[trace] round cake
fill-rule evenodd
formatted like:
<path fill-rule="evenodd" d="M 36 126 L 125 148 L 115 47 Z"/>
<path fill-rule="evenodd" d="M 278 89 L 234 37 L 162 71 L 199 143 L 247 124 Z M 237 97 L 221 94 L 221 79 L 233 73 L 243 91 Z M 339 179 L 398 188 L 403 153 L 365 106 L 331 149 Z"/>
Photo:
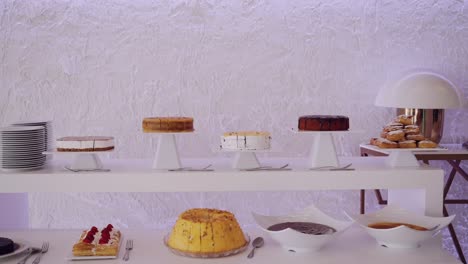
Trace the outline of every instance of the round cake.
<path fill-rule="evenodd" d="M 143 126 L 143 132 L 148 133 L 162 133 L 167 132 L 165 133 L 178 132 L 190 132 L 194 131 L 193 122 L 193 118 L 189 117 L 150 117 L 148 118 L 144 118 L 142 126 Z"/>
<path fill-rule="evenodd" d="M 215 209 L 195 208 L 183 212 L 178 218 L 167 241 L 168 246 L 179 251 L 193 253 L 205 254 L 214 253 L 220 253 L 238 249 L 246 245 L 247 242 L 243 232 L 233 214 L 229 212 Z"/>
<path fill-rule="evenodd" d="M 270 145 L 271 137 L 269 132 L 257 131 L 240 131 L 236 132 L 228 132 L 224 133 L 221 137 L 221 149 L 230 150 L 265 150 L 270 149 Z"/>
<path fill-rule="evenodd" d="M 8 254 L 14 251 L 14 242 L 10 239 L 8 238 L 0 237 L 0 255 L 3 255 Z"/>
<path fill-rule="evenodd" d="M 349 118 L 345 116 L 320 115 L 319 115 L 308 115 L 299 117 L 298 128 L 301 131 L 345 131 L 349 129 Z"/>

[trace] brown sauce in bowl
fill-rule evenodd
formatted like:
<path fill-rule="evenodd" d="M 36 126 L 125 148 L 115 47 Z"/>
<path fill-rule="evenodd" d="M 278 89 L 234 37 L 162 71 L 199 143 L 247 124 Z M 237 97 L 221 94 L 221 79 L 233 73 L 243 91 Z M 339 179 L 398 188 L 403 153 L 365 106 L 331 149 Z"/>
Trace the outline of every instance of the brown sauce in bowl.
<path fill-rule="evenodd" d="M 331 234 L 337 231 L 335 229 L 331 227 L 326 225 L 309 222 L 282 222 L 284 223 L 279 223 L 268 227 L 268 230 L 273 231 L 280 231 L 289 228 L 305 234 L 318 235 Z"/>
<path fill-rule="evenodd" d="M 427 228 L 416 225 L 406 223 L 388 222 L 376 222 L 378 223 L 369 224 L 368 227 L 378 229 L 388 229 L 396 227 L 403 225 L 415 230 L 421 231 L 425 231 L 429 230 Z"/>

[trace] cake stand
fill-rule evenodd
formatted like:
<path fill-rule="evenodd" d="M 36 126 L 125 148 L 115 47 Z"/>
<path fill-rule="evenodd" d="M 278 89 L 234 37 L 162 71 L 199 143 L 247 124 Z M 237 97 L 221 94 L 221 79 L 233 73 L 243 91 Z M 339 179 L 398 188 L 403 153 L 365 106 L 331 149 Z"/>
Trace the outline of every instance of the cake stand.
<path fill-rule="evenodd" d="M 299 131 L 295 129 L 291 129 L 294 133 L 304 135 L 313 135 L 314 137 L 311 147 L 309 157 L 308 163 L 308 167 L 312 169 L 322 167 L 339 167 L 339 163 L 334 142 L 333 135 L 338 134 L 360 133 L 365 132 L 360 130 L 349 131 Z"/>
<path fill-rule="evenodd" d="M 153 163 L 153 169 L 178 169 L 182 168 L 177 146 L 176 142 L 175 135 L 184 134 L 192 134 L 195 132 L 150 132 L 153 134 L 158 134 L 159 136 L 157 148 L 155 157 Z"/>
<path fill-rule="evenodd" d="M 114 150 L 102 151 L 78 151 L 74 152 L 70 151 L 58 151 L 47 151 L 42 154 L 49 155 L 55 155 L 72 156 L 73 160 L 71 164 L 68 168 L 71 170 L 81 171 L 105 170 L 98 154 L 103 153 L 108 153 Z"/>
<path fill-rule="evenodd" d="M 223 152 L 234 152 L 235 154 L 232 164 L 232 168 L 235 169 L 251 169 L 260 167 L 260 164 L 257 158 L 256 153 L 259 152 L 270 152 L 270 150 L 269 149 L 265 150 L 246 150 L 238 149 L 240 150 L 230 149 L 221 149 L 218 151 Z"/>

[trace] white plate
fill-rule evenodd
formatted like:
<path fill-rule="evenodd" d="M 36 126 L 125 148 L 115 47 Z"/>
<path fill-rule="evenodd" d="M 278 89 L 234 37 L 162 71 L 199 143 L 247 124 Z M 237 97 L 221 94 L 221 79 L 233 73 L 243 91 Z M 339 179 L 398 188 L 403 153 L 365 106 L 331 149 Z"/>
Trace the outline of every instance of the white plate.
<path fill-rule="evenodd" d="M 116 259 L 119 257 L 117 256 L 74 256 L 70 254 L 64 259 L 69 260 L 75 261 L 82 260 L 94 260 L 111 259 Z"/>
<path fill-rule="evenodd" d="M 214 253 L 196 253 L 181 251 L 173 248 L 169 246 L 168 242 L 170 234 L 169 232 L 164 238 L 163 241 L 164 245 L 173 253 L 177 255 L 186 257 L 195 258 L 220 258 L 235 255 L 243 252 L 249 247 L 250 243 L 250 238 L 248 234 L 244 232 L 245 239 L 247 242 L 242 247 L 235 249 L 222 252 Z"/>
<path fill-rule="evenodd" d="M 111 259 L 117 259 L 120 253 L 121 247 L 122 249 L 122 244 L 124 239 L 122 233 L 121 236 L 120 242 L 116 256 L 73 256 L 72 252 L 70 252 L 68 256 L 64 259 L 73 261 L 78 260 L 76 261 L 83 260 L 92 260 Z"/>
<path fill-rule="evenodd" d="M 422 152 L 433 152 L 448 151 L 448 148 L 439 147 L 435 148 L 381 148 L 377 146 L 371 145 L 363 145 L 367 148 L 372 149 L 378 151 L 390 152 L 403 151 Z"/>
<path fill-rule="evenodd" d="M 19 254 L 25 251 L 30 247 L 28 242 L 17 240 L 15 241 L 14 242 L 15 246 L 15 250 L 12 252 L 8 254 L 2 255 L 0 255 L 0 259 L 6 258 L 12 256 Z"/>
<path fill-rule="evenodd" d="M 252 211 L 252 215 L 255 221 L 260 227 L 264 233 L 282 246 L 285 250 L 298 252 L 319 251 L 326 243 L 332 243 L 343 232 L 353 224 L 353 222 L 341 221 L 333 218 L 324 213 L 312 204 L 310 206 L 298 212 L 292 213 L 288 215 L 278 216 L 268 216 L 257 214 Z M 278 231 L 272 231 L 267 229 L 271 226 L 282 222 L 309 222 L 327 225 L 335 229 L 337 231 L 331 234 L 315 235 L 305 234 L 290 228 Z"/>
<path fill-rule="evenodd" d="M 439 232 L 443 228 L 444 228 L 453 221 L 455 214 L 447 217 L 431 217 L 414 213 L 401 208 L 395 205 L 389 205 L 379 210 L 372 213 L 351 215 L 346 213 L 350 218 L 355 220 L 366 232 L 376 240 L 378 244 L 390 248 L 418 248 L 421 242 L 430 238 Z M 434 228 L 433 230 L 423 231 L 418 231 L 403 225 L 387 229 L 379 229 L 367 227 L 370 224 L 378 223 L 380 222 L 406 223 L 416 225 L 427 228 Z"/>
<path fill-rule="evenodd" d="M 27 143 L 21 144 L 23 143 L 19 143 L 9 144 L 11 143 L 5 144 L 1 144 L 0 142 L 0 149 L 5 148 L 20 148 L 37 147 L 41 147 L 46 146 L 45 142 L 40 142 L 42 143 Z"/>
<path fill-rule="evenodd" d="M 40 165 L 42 166 L 31 167 L 23 168 L 8 168 L 0 167 L 1 170 L 7 172 L 19 172 L 33 170 L 39 169 L 44 167 L 44 165 Z"/>

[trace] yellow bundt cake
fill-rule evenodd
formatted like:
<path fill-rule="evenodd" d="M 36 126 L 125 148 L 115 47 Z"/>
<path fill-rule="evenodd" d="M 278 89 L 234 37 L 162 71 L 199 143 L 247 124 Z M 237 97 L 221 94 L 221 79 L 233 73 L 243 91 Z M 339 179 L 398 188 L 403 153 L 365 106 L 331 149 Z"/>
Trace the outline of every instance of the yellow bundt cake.
<path fill-rule="evenodd" d="M 246 245 L 247 241 L 234 215 L 229 212 L 215 209 L 195 208 L 183 212 L 179 217 L 170 235 L 167 243 L 172 248 L 181 251 L 193 253 L 217 253 L 224 252 L 240 248 Z"/>

